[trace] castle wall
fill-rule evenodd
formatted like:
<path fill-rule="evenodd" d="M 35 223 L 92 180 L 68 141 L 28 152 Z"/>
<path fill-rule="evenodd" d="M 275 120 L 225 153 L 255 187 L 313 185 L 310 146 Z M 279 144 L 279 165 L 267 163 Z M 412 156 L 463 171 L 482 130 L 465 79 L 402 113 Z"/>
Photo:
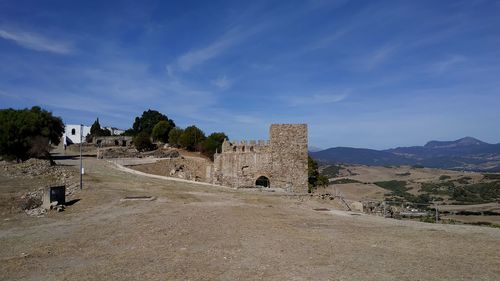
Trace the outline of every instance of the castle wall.
<path fill-rule="evenodd" d="M 271 162 L 272 158 L 269 150 L 269 146 L 262 143 L 258 146 L 258 142 L 237 142 L 233 143 L 225 142 L 225 146 L 223 146 L 223 153 L 216 155 L 214 159 L 214 178 L 216 183 L 233 187 L 250 186 L 254 186 L 257 178 L 263 176 L 270 178 L 270 172 L 272 168 Z"/>
<path fill-rule="evenodd" d="M 222 146 L 222 151 L 214 156 L 214 165 L 212 173 L 212 178 L 214 183 L 233 187 L 254 186 L 256 181 L 260 176 L 264 176 L 268 178 L 270 182 L 270 187 L 276 187 L 285 189 L 296 192 L 307 192 L 307 158 L 308 154 L 307 147 L 307 124 L 273 124 L 270 129 L 270 141 L 225 141 Z"/>

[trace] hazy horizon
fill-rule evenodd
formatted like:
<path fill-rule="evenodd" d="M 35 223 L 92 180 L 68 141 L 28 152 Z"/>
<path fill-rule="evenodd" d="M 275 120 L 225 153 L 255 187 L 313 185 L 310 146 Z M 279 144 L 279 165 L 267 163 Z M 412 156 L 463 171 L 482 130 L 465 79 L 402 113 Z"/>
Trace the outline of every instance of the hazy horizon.
<path fill-rule="evenodd" d="M 51 111 L 69 124 L 91 124 L 98 116 L 102 125 L 126 129 L 131 127 L 135 117 L 150 108 L 162 112 L 182 127 L 194 124 L 206 132 L 223 131 L 232 139 L 267 139 L 269 125 L 273 123 L 307 123 L 309 127 L 309 145 L 324 148 L 343 146 L 377 149 L 422 145 L 431 140 L 454 140 L 469 136 L 493 144 L 500 143 L 500 131 L 497 123 L 500 118 L 500 82 L 497 77 L 500 72 L 500 1 L 313 1 L 260 1 L 244 2 L 222 1 L 178 3 L 163 1 L 134 2 L 96 1 L 72 2 L 0 1 L 0 108 L 23 108 L 38 105 Z"/>

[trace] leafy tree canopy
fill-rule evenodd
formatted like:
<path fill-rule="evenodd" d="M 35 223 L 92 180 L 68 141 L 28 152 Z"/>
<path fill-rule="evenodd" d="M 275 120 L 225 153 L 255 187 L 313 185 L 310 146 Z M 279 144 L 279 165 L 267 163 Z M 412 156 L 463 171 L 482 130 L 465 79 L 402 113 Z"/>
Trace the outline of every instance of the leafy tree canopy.
<path fill-rule="evenodd" d="M 311 192 L 317 187 L 320 186 L 328 186 L 329 182 L 329 181 L 328 177 L 319 174 L 318 169 L 318 164 L 314 159 L 309 156 L 308 157 L 308 187 L 309 185 L 308 191 Z"/>
<path fill-rule="evenodd" d="M 99 118 L 97 118 L 95 122 L 92 125 L 90 130 L 90 134 L 86 136 L 86 141 L 88 142 L 92 142 L 93 137 L 108 136 L 112 135 L 111 134 L 111 132 L 109 130 L 102 128 L 99 122 Z"/>
<path fill-rule="evenodd" d="M 154 149 L 155 147 L 152 143 L 149 134 L 145 132 L 141 132 L 135 136 L 133 140 L 133 142 L 137 150 L 142 152 L 145 151 L 149 151 Z"/>
<path fill-rule="evenodd" d="M 165 115 L 155 110 L 148 109 L 148 111 L 144 111 L 141 117 L 136 117 L 133 126 L 133 131 L 135 135 L 141 132 L 145 132 L 151 135 L 154 127 L 158 122 L 162 121 L 166 121 L 170 124 L 170 128 L 174 128 L 175 124 L 173 120 L 170 119 Z"/>
<path fill-rule="evenodd" d="M 176 147 L 180 147 L 180 139 L 184 131 L 183 129 L 176 127 L 172 129 L 171 129 L 168 136 L 169 142 L 169 144 Z"/>
<path fill-rule="evenodd" d="M 208 136 L 206 140 L 205 140 L 201 143 L 201 147 L 202 153 L 206 155 L 212 159 L 213 160 L 214 155 L 216 151 L 220 152 L 222 147 L 222 142 L 223 144 L 224 140 L 228 138 L 226 134 L 222 132 L 214 132 Z"/>
<path fill-rule="evenodd" d="M 157 123 L 153 128 L 152 133 L 152 137 L 154 141 L 161 141 L 165 143 L 169 142 L 169 133 L 173 127 L 172 126 L 170 122 L 163 120 Z"/>
<path fill-rule="evenodd" d="M 49 142 L 56 145 L 59 144 L 62 135 L 64 131 L 64 125 L 61 118 L 52 116 L 52 113 L 42 109 L 37 106 L 35 106 L 30 109 L 14 110 L 16 109 L 6 109 L 0 110 L 0 154 L 8 159 L 25 160 L 31 157 L 50 156 L 49 152 L 50 148 Z"/>
<path fill-rule="evenodd" d="M 184 131 L 179 140 L 180 145 L 184 148 L 190 151 L 192 151 L 199 150 L 199 146 L 206 138 L 204 132 L 200 129 L 193 125 L 188 127 L 184 130 Z"/>

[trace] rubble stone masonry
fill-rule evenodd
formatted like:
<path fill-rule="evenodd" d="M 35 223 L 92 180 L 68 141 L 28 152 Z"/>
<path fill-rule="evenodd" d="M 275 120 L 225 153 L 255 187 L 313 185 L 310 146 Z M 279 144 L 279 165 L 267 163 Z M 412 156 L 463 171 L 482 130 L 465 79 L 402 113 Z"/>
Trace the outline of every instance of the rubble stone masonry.
<path fill-rule="evenodd" d="M 254 186 L 258 184 L 257 179 L 264 179 L 268 181 L 270 187 L 283 188 L 287 190 L 299 193 L 307 192 L 308 184 L 308 160 L 307 162 L 308 152 L 307 124 L 273 124 L 270 128 L 270 141 L 225 141 L 222 146 L 222 151 L 214 156 L 214 166 L 212 172 L 212 183 L 235 187 Z"/>

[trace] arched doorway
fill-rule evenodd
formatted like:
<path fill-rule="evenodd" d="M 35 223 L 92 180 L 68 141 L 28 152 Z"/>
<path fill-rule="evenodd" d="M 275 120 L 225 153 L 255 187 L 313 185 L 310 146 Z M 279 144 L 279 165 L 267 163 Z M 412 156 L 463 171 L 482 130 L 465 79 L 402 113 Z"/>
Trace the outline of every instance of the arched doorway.
<path fill-rule="evenodd" d="M 255 185 L 257 186 L 266 187 L 270 187 L 270 182 L 268 178 L 264 176 L 261 176 L 256 180 Z"/>

